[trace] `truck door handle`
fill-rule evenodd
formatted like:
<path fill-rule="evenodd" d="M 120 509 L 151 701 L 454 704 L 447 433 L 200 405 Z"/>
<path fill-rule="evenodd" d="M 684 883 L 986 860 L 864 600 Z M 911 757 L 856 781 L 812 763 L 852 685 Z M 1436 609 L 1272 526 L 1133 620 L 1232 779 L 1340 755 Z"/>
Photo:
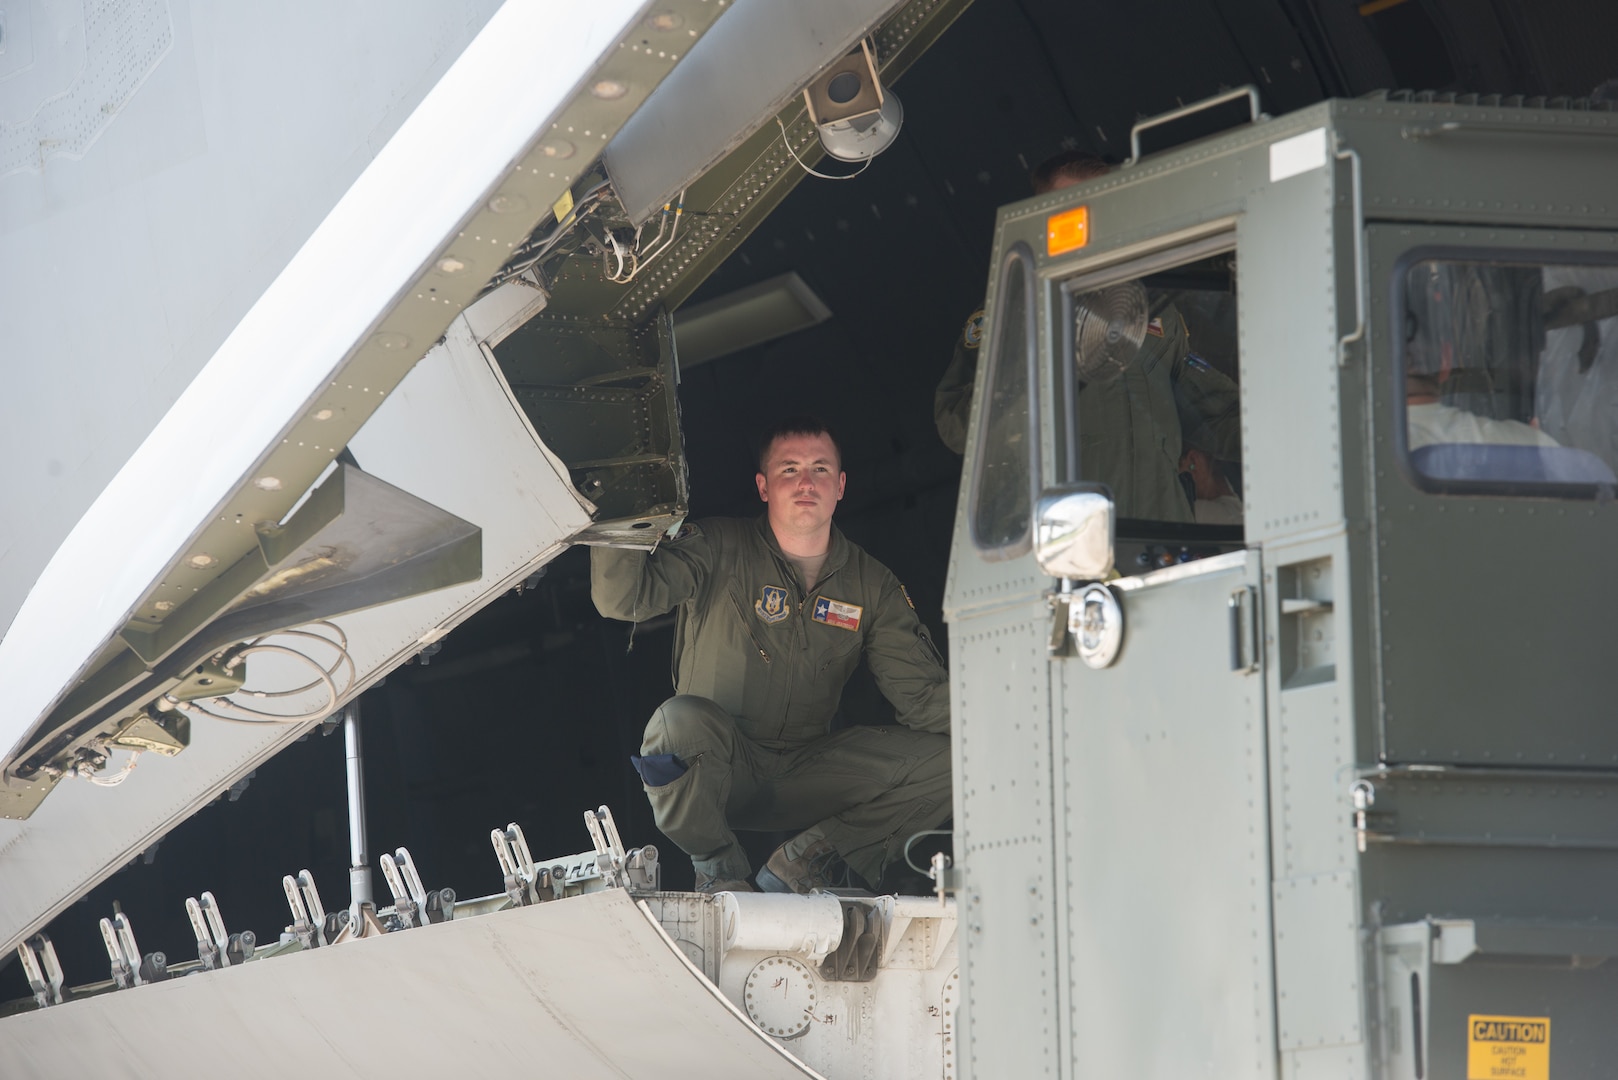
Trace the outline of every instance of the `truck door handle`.
<path fill-rule="evenodd" d="M 1259 652 L 1256 590 L 1251 584 L 1232 591 L 1228 601 L 1230 671 L 1250 673 L 1258 669 Z"/>

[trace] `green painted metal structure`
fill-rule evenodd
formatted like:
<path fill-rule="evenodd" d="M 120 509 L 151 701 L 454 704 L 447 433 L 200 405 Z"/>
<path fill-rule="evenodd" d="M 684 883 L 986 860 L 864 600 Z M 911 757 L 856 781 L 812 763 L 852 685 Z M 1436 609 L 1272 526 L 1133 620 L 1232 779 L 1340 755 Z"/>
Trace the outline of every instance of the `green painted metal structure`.
<path fill-rule="evenodd" d="M 1618 577 L 1606 567 L 1618 537 L 1612 487 L 1428 491 L 1404 450 L 1404 273 L 1420 259 L 1618 265 L 1618 115 L 1535 102 L 1388 96 L 1324 104 L 1149 157 L 1090 182 L 1006 207 L 999 216 L 985 342 L 947 594 L 955 714 L 956 842 L 963 916 L 962 1068 L 972 1076 L 1523 1077 L 1562 1077 L 1602 1075 L 1618 1048 L 1609 1016 L 1618 998 L 1618 756 L 1606 659 L 1618 604 Z M 1092 670 L 1068 645 L 1066 598 L 1028 550 L 1039 493 L 1078 481 L 1065 289 L 1231 263 L 1242 414 L 1242 531 L 1118 523 L 1116 594 L 1125 626 L 1117 662 Z M 1010 542 L 976 548 L 971 516 L 989 484 L 1027 484 Z M 993 415 L 997 370 L 1028 364 L 1031 421 Z M 1088 243 L 1067 255 L 1047 255 L 1046 218 L 1087 205 Z M 1007 332 L 1007 265 L 1031 268 L 1032 336 Z M 1004 446 L 1019 429 L 1033 451 L 1022 474 L 1006 480 Z M 1503 1017 L 1528 1027 L 1490 1028 L 1477 1017 Z"/>

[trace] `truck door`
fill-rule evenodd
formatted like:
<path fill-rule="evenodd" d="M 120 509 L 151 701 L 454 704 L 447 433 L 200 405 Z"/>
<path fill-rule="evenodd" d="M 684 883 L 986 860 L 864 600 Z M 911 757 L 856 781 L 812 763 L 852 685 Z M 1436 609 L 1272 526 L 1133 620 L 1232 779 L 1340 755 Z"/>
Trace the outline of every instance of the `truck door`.
<path fill-rule="evenodd" d="M 1029 250 L 1005 227 L 1001 273 L 991 305 L 986 358 L 950 589 L 957 753 L 957 848 L 961 865 L 970 1075 L 1034 1075 L 1053 1066 L 1062 1075 L 1268 1077 L 1275 1073 L 1262 636 L 1261 558 L 1242 543 L 1234 232 L 1221 232 L 1101 270 L 1039 276 Z M 1038 493 L 1077 482 L 1101 485 L 1115 511 L 1117 576 L 1107 583 L 1074 586 L 1039 568 L 1040 522 L 1053 500 Z"/>
<path fill-rule="evenodd" d="M 1066 1017 L 1072 1075 L 1261 1077 L 1274 1074 L 1264 702 L 1259 623 L 1262 576 L 1259 551 L 1243 549 L 1234 234 L 1223 233 L 1120 267 L 1053 283 L 1054 381 L 1076 405 L 1061 447 L 1076 480 L 1106 483 L 1115 493 L 1118 578 L 1071 596 L 1066 604 L 1073 639 L 1052 663 L 1056 755 L 1062 766 L 1056 796 Z M 1145 334 L 1133 355 L 1126 346 L 1145 306 Z"/>

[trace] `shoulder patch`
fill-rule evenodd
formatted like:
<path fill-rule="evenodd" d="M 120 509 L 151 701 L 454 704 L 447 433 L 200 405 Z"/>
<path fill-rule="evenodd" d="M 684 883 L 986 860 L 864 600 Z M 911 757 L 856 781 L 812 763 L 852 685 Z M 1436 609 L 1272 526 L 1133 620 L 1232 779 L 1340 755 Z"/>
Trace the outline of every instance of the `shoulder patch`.
<path fill-rule="evenodd" d="M 979 348 L 982 340 L 985 313 L 983 309 L 979 309 L 968 318 L 962 332 L 962 343 L 968 349 L 975 350 Z"/>
<path fill-rule="evenodd" d="M 861 606 L 832 599 L 823 595 L 816 598 L 812 615 L 812 620 L 851 631 L 858 631 L 863 613 Z"/>
<path fill-rule="evenodd" d="M 701 528 L 692 522 L 684 521 L 676 531 L 668 535 L 668 543 L 678 543 L 703 534 Z"/>
<path fill-rule="evenodd" d="M 1165 333 L 1163 323 L 1161 317 L 1154 317 L 1148 323 L 1146 327 L 1146 332 L 1151 335 L 1159 337 L 1163 337 Z"/>
<path fill-rule="evenodd" d="M 787 618 L 791 609 L 786 588 L 774 585 L 764 585 L 761 590 L 760 598 L 755 601 L 755 612 L 760 619 L 767 624 L 772 624 Z"/>
<path fill-rule="evenodd" d="M 913 611 L 915 610 L 915 605 L 908 591 L 904 585 L 900 582 L 899 586 L 902 595 L 906 602 Z"/>

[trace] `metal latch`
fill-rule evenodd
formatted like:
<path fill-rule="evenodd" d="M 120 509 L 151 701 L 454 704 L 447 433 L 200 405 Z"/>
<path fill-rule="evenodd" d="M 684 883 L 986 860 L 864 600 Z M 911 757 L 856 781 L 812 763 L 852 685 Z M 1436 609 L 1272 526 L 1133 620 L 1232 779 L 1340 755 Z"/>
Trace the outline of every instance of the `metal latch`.
<path fill-rule="evenodd" d="M 305 868 L 295 879 L 289 875 L 283 877 L 283 886 L 294 922 L 284 930 L 303 948 L 307 949 L 339 943 L 354 936 L 354 917 L 348 908 L 326 912 L 311 873 Z"/>
<path fill-rule="evenodd" d="M 561 897 L 563 875 L 560 868 L 536 867 L 521 827 L 513 821 L 505 830 L 491 829 L 491 841 L 501 868 L 506 893 L 516 906 L 526 906 Z"/>
<path fill-rule="evenodd" d="M 64 1002 L 63 987 L 64 978 L 54 947 L 48 935 L 41 933 L 18 945 L 18 953 L 26 976 L 38 1006 L 43 1008 Z"/>
<path fill-rule="evenodd" d="M 623 887 L 635 892 L 650 892 L 659 889 L 660 869 L 657 848 L 649 845 L 629 851 L 625 850 L 609 807 L 602 805 L 594 810 L 585 810 L 584 819 L 595 848 L 597 869 L 608 887 Z"/>
<path fill-rule="evenodd" d="M 1375 802 L 1375 787 L 1370 781 L 1362 779 L 1356 781 L 1351 787 L 1351 797 L 1354 810 L 1354 823 L 1357 852 L 1364 854 L 1367 850 L 1368 822 L 1369 811 Z"/>
<path fill-rule="evenodd" d="M 404 929 L 452 920 L 456 895 L 453 889 L 447 888 L 430 891 L 425 889 L 412 857 L 406 848 L 400 846 L 393 855 L 383 854 L 380 859 L 383 875 L 394 897 L 396 914 Z"/>
<path fill-rule="evenodd" d="M 241 964 L 252 958 L 256 945 L 256 936 L 251 930 L 227 935 L 219 907 L 211 892 L 204 891 L 200 898 L 188 898 L 184 904 L 196 938 L 199 960 L 204 971 Z"/>
<path fill-rule="evenodd" d="M 120 990 L 168 979 L 166 954 L 158 950 L 142 956 L 138 948 L 130 922 L 124 913 L 116 912 L 111 920 L 104 917 L 98 921 L 110 962 L 112 980 Z"/>
<path fill-rule="evenodd" d="M 934 883 L 934 891 L 942 908 L 947 906 L 947 895 L 958 890 L 959 886 L 960 872 L 952 867 L 950 856 L 942 850 L 934 853 L 930 861 L 929 876 Z"/>

